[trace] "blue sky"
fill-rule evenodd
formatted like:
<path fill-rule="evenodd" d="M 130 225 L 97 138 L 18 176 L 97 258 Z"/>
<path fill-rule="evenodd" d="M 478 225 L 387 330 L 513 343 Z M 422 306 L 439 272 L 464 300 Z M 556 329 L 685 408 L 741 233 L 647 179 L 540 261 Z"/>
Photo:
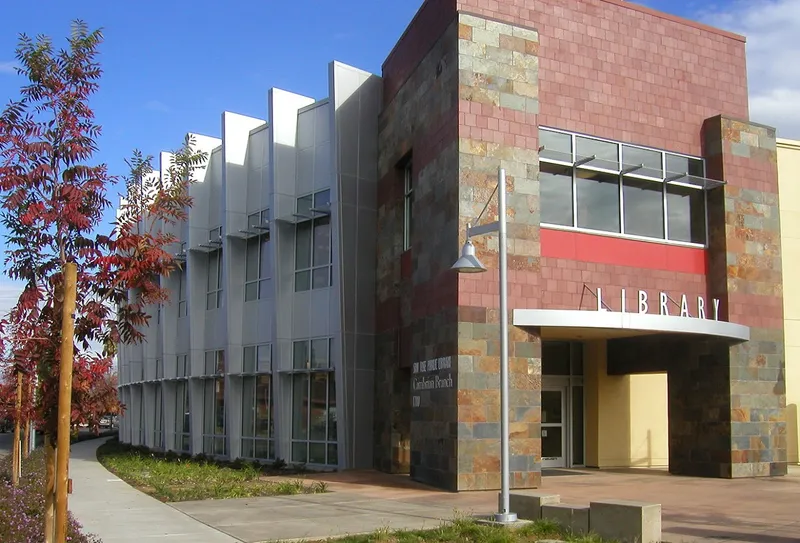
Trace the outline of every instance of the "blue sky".
<path fill-rule="evenodd" d="M 135 147 L 152 154 L 178 146 L 187 130 L 217 136 L 223 109 L 262 118 L 266 117 L 266 94 L 272 86 L 315 97 L 327 95 L 327 62 L 337 60 L 380 74 L 381 63 L 418 8 L 422 0 L 359 0 L 278 2 L 274 0 L 241 0 L 237 2 L 188 1 L 184 0 L 121 2 L 86 0 L 79 2 L 39 0 L 35 11 L 30 2 L 5 2 L 0 20 L 0 99 L 4 104 L 17 94 L 22 80 L 10 70 L 19 33 L 46 34 L 62 45 L 74 18 L 84 19 L 92 28 L 103 27 L 105 36 L 100 59 L 105 71 L 100 90 L 92 102 L 103 130 L 97 161 L 107 162 L 113 174 L 125 174 L 124 160 Z M 673 0 L 646 0 L 650 7 L 690 18 L 706 18 L 738 31 L 751 28 L 743 23 L 749 15 L 757 31 L 763 25 L 757 7 L 798 8 L 800 0 L 719 1 L 715 3 Z M 775 17 L 782 23 L 786 17 L 784 8 Z M 787 29 L 790 44 L 797 29 Z"/>

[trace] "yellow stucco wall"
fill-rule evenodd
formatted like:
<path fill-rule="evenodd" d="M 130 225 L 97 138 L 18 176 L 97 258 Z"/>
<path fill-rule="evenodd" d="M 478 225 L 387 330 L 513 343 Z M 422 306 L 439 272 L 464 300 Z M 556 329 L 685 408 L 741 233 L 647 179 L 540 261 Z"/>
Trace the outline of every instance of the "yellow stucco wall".
<path fill-rule="evenodd" d="M 622 376 L 608 376 L 606 370 L 606 341 L 586 342 L 584 349 L 584 377 L 586 412 L 586 466 L 603 468 L 622 467 L 660 467 L 668 465 L 667 374 L 657 374 Z"/>
<path fill-rule="evenodd" d="M 798 272 L 800 268 L 800 141 L 779 139 L 777 151 L 778 156 L 779 198 L 780 211 L 784 301 L 785 339 L 786 352 L 785 367 L 787 410 L 788 462 L 798 463 L 798 437 L 800 433 L 798 425 L 798 406 L 800 402 L 800 280 Z"/>

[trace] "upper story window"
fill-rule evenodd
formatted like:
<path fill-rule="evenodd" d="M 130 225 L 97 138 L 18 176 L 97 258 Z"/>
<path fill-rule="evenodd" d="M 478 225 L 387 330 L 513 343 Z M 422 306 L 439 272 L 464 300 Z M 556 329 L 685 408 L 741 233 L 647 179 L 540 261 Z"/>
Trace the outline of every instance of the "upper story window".
<path fill-rule="evenodd" d="M 178 272 L 178 318 L 185 317 L 187 314 L 187 302 L 186 298 L 187 276 L 185 269 L 180 269 Z"/>
<path fill-rule="evenodd" d="M 413 228 L 413 214 L 414 192 L 412 169 L 412 162 L 410 158 L 405 163 L 403 167 L 404 191 L 404 215 L 403 238 L 403 250 L 407 250 L 411 247 Z"/>
<path fill-rule="evenodd" d="M 249 345 L 243 348 L 243 357 L 242 372 L 247 374 L 262 373 L 271 373 L 272 369 L 271 348 L 271 344 Z"/>
<path fill-rule="evenodd" d="M 331 228 L 330 215 L 316 216 L 318 210 L 327 211 L 330 207 L 330 189 L 311 194 L 297 199 L 297 216 L 304 217 L 314 217 L 296 224 L 295 269 L 295 288 L 296 292 L 330 287 L 332 283 Z"/>
<path fill-rule="evenodd" d="M 269 251 L 270 231 L 261 227 L 269 224 L 269 210 L 264 210 L 248 216 L 248 230 L 258 232 L 258 235 L 248 238 L 246 243 L 245 302 L 263 298 L 265 294 L 266 279 L 269 279 L 271 272 L 270 252 Z"/>
<path fill-rule="evenodd" d="M 540 128 L 540 192 L 542 224 L 619 234 L 631 237 L 703 245 L 707 243 L 706 208 L 706 190 L 722 183 L 705 178 L 705 162 L 699 158 L 550 129 Z"/>
<path fill-rule="evenodd" d="M 206 309 L 210 310 L 219 308 L 221 303 L 222 287 L 222 264 L 221 251 L 213 251 L 207 254 L 207 288 Z"/>
<path fill-rule="evenodd" d="M 225 350 L 217 350 L 215 351 L 206 351 L 204 354 L 204 370 L 203 375 L 209 376 L 216 375 L 223 375 L 225 372 Z"/>

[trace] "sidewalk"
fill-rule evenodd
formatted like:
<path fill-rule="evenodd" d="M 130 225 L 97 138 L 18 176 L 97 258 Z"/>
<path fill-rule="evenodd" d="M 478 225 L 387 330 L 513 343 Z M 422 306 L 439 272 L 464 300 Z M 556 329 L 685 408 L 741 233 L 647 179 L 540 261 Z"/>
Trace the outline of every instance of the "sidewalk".
<path fill-rule="evenodd" d="M 104 543 L 127 543 L 166 540 L 176 543 L 236 543 L 240 541 L 200 522 L 169 506 L 133 488 L 106 470 L 96 459 L 96 450 L 106 439 L 96 439 L 73 444 L 71 448 L 70 475 L 73 481 L 73 492 L 69 497 L 69 509 L 83 526 L 85 532 L 99 536 Z"/>

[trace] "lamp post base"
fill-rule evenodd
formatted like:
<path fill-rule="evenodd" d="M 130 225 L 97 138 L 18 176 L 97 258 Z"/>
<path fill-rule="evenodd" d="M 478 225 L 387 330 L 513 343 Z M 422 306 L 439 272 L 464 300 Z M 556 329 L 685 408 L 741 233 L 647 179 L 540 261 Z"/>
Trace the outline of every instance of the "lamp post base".
<path fill-rule="evenodd" d="M 510 513 L 494 513 L 494 522 L 498 523 L 507 524 L 517 522 L 518 518 L 516 513 L 508 512 Z"/>

